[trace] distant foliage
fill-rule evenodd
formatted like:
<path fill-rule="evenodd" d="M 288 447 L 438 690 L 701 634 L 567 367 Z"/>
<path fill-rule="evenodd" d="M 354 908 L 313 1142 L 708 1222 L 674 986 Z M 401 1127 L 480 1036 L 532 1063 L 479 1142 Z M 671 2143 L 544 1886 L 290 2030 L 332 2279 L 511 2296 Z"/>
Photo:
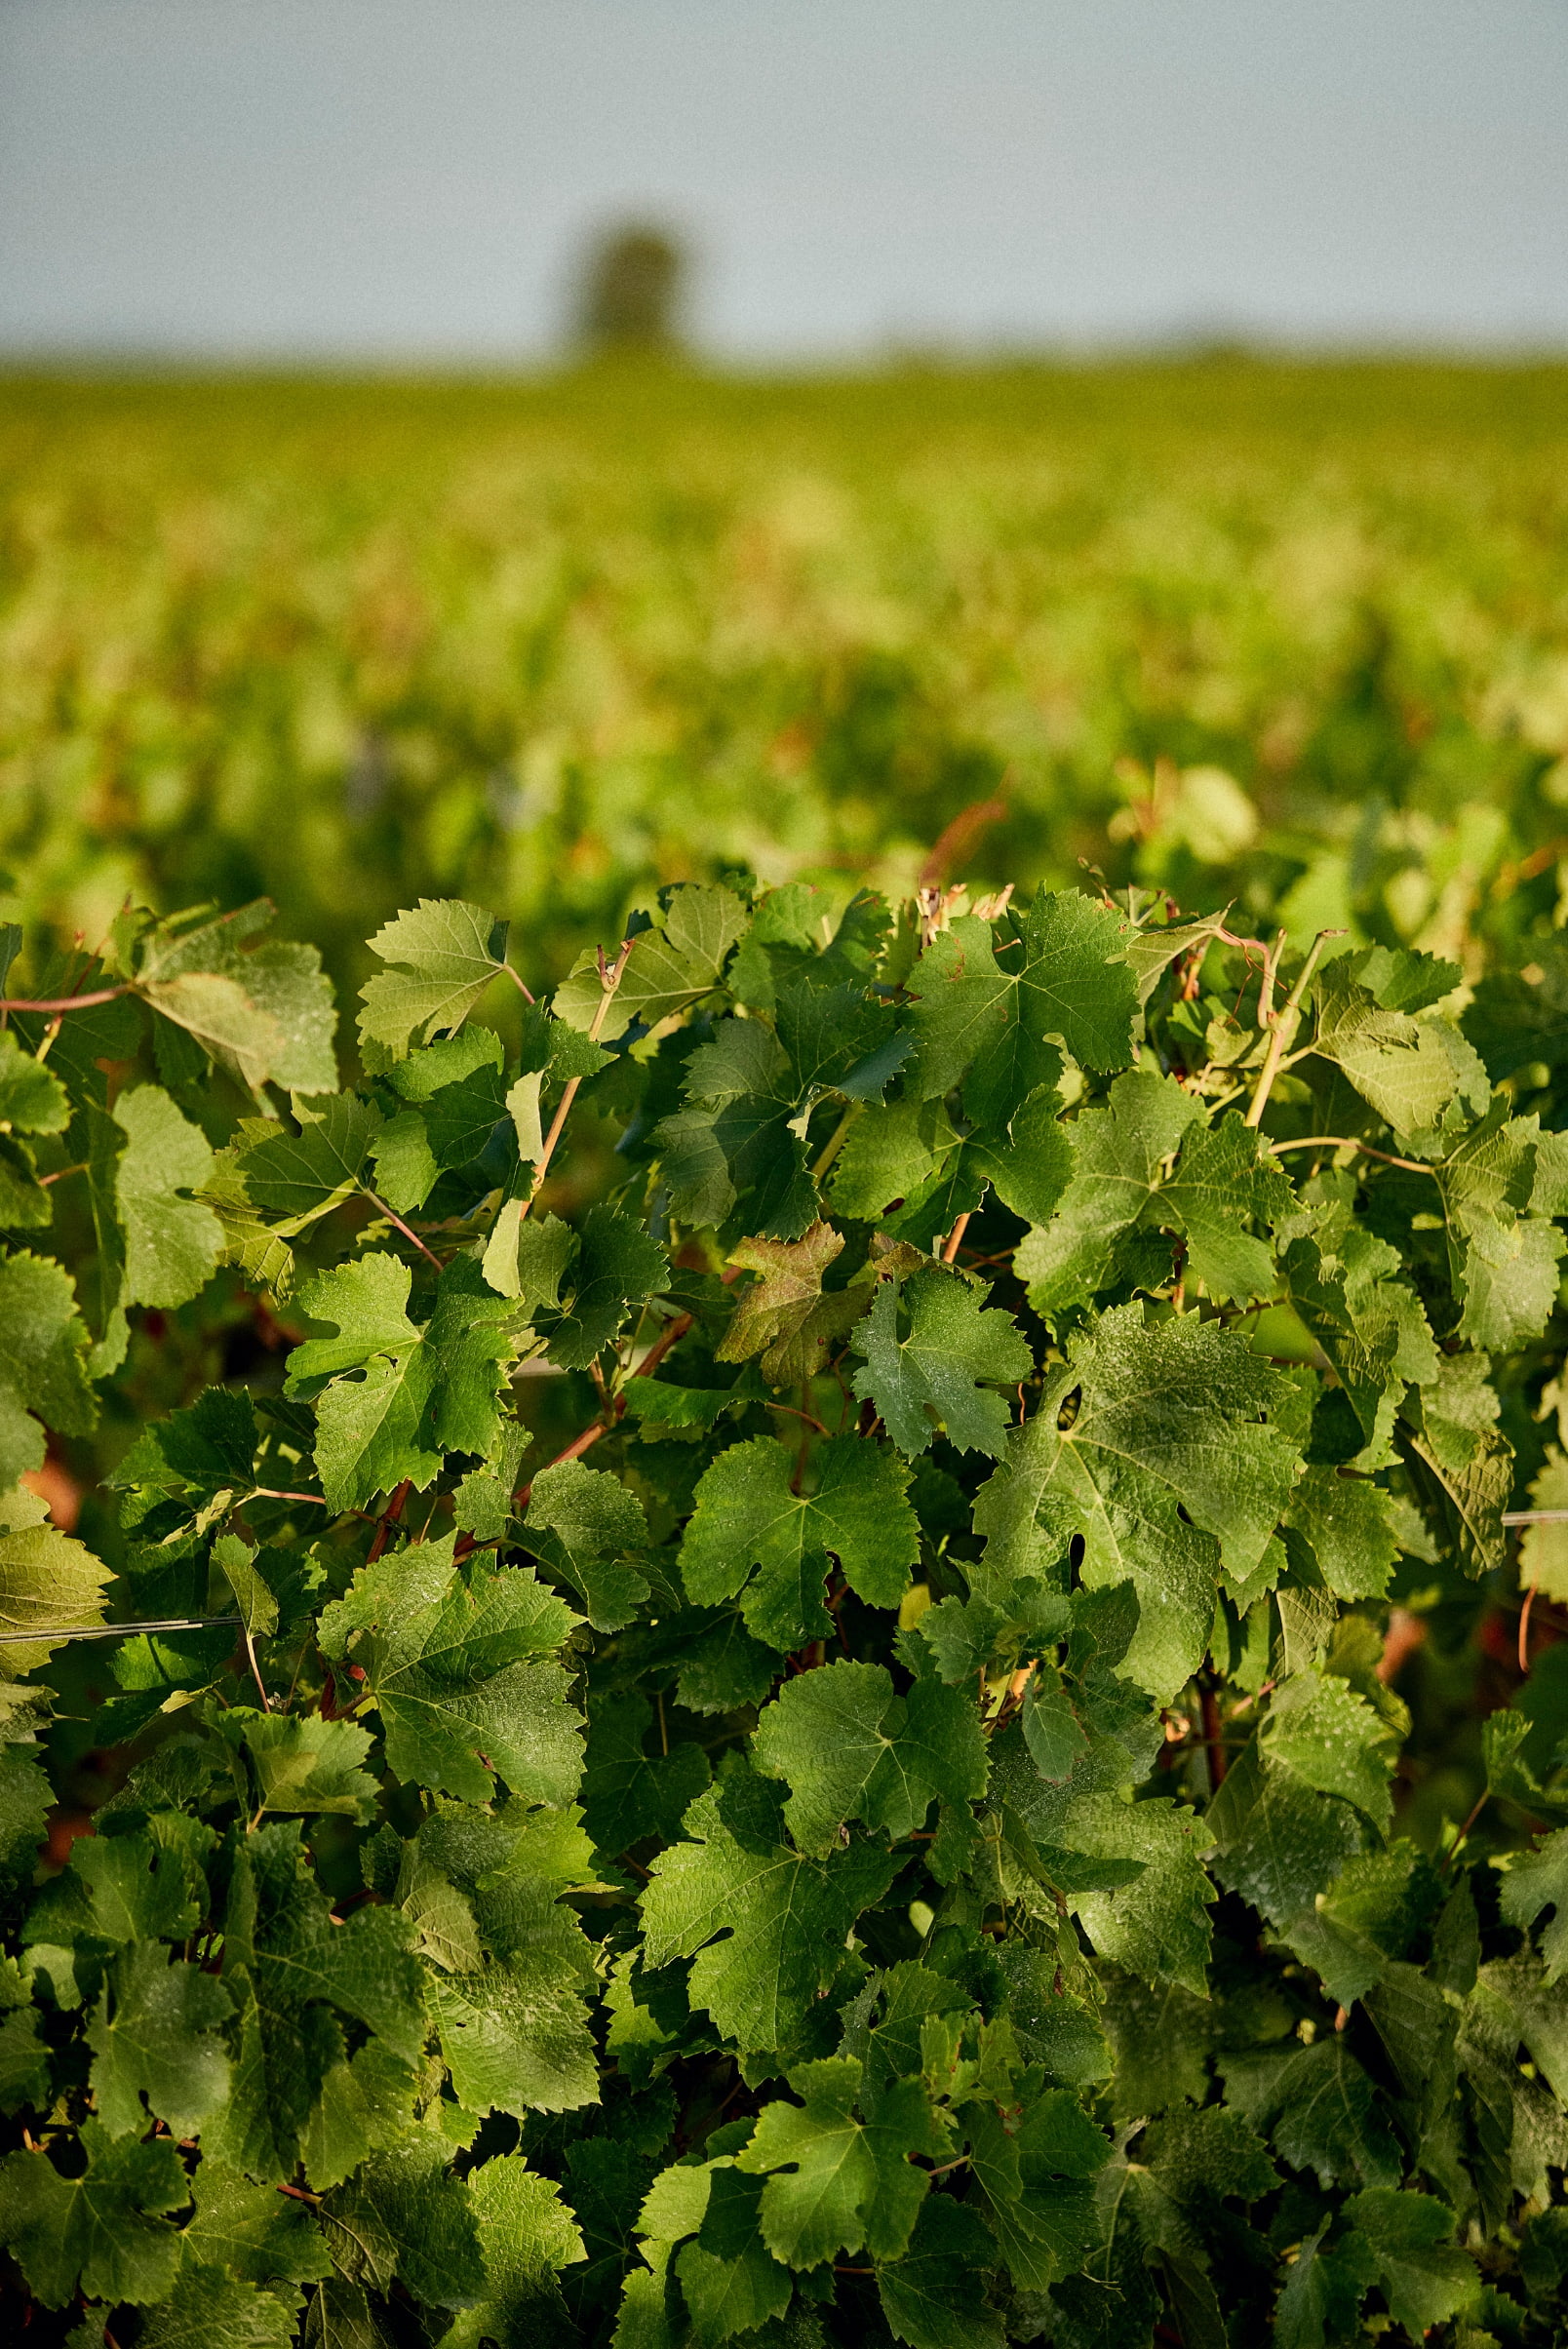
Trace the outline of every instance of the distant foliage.
<path fill-rule="evenodd" d="M 1230 903 L 1260 937 L 1283 921 L 1299 949 L 1324 924 L 1455 958 L 1470 928 L 1504 945 L 1556 909 L 1568 868 L 1568 685 L 1560 596 L 1568 509 L 1568 401 L 1562 370 L 1166 366 L 725 383 L 673 368 L 587 368 L 553 381 L 463 385 L 0 382 L 0 863 L 17 886 L 6 914 L 98 944 L 127 894 L 164 911 L 268 896 L 350 998 L 372 969 L 364 940 L 422 893 L 501 908 L 546 985 L 663 882 L 748 870 L 837 886 L 855 874 L 902 895 L 961 811 L 994 801 L 1004 810 L 955 867 L 995 885 L 1017 874 L 1076 887 L 1088 865 L 1201 905 Z"/>
<path fill-rule="evenodd" d="M 683 342 L 683 306 L 689 264 L 681 242 L 662 228 L 635 224 L 605 234 L 596 244 L 587 259 L 579 298 L 578 333 L 589 349 L 606 353 L 671 352 Z"/>
<path fill-rule="evenodd" d="M 913 901 L 734 881 L 671 887 L 538 1001 L 487 909 L 423 897 L 372 938 L 354 1083 L 339 1082 L 332 994 L 313 949 L 274 941 L 267 909 L 120 917 L 98 959 L 5 940 L 0 1266 L 1 2236 L 16 2337 L 43 2343 L 806 2349 L 1413 2344 L 1550 2346 L 1568 2328 L 1568 1702 L 1565 1542 L 1548 1521 L 1510 1549 L 1509 1511 L 1564 1505 L 1561 1271 L 1568 1248 L 1568 944 L 1544 926 L 1514 967 L 1319 933 L 1302 953 L 1155 894 L 924 888 Z"/>

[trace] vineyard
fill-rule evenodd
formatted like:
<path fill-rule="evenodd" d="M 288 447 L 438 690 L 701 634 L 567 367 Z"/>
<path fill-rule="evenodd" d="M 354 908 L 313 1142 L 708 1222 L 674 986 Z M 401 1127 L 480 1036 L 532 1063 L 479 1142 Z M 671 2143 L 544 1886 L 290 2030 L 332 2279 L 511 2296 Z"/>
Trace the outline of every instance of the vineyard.
<path fill-rule="evenodd" d="M 1568 639 L 1561 373 L 1188 366 L 757 386 L 614 369 L 547 386 L 0 385 L 0 2292 L 20 2338 L 77 2349 L 862 2349 L 1552 2346 L 1568 2327 Z"/>

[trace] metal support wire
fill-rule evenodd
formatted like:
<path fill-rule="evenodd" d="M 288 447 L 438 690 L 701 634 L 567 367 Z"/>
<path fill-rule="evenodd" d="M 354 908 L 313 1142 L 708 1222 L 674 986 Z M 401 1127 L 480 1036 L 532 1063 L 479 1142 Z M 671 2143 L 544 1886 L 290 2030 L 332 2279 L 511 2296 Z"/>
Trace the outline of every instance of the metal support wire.
<path fill-rule="evenodd" d="M 225 1616 L 220 1618 L 197 1619 L 168 1619 L 124 1623 L 107 1623 L 92 1625 L 41 1627 L 24 1631 L 0 1632 L 0 1644 L 29 1644 L 46 1640 L 60 1641 L 81 1638 L 105 1638 L 149 1633 L 167 1633 L 214 1627 L 243 1627 L 244 1619 L 238 1616 Z"/>
<path fill-rule="evenodd" d="M 1504 1513 L 1501 1521 L 1505 1528 L 1542 1523 L 1568 1523 L 1568 1508 L 1547 1508 Z"/>

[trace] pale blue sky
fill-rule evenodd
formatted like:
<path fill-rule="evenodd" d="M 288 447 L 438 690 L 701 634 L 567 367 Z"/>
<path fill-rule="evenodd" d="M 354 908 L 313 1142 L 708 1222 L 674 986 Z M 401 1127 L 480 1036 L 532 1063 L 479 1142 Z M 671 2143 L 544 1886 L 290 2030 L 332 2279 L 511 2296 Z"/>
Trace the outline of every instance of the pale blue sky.
<path fill-rule="evenodd" d="M 695 321 L 708 348 L 744 359 L 858 355 L 896 341 L 980 345 L 1146 339 L 1204 329 L 1307 340 L 1568 345 L 1568 0 L 0 0 L 0 349 L 268 357 L 504 360 L 544 355 L 559 338 L 570 256 L 594 224 L 637 212 L 683 225 L 702 254 Z"/>

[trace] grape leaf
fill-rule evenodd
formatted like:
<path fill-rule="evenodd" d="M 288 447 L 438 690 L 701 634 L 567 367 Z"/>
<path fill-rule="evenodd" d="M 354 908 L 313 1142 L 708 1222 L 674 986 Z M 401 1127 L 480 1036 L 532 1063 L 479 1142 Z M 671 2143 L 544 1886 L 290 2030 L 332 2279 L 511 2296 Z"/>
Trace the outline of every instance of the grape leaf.
<path fill-rule="evenodd" d="M 1462 1305 L 1459 1335 L 1478 1347 L 1506 1352 L 1541 1335 L 1556 1300 L 1561 1260 L 1568 1251 L 1568 1238 L 1546 1217 L 1529 1214 L 1536 1175 L 1538 1127 L 1536 1118 L 1507 1119 L 1503 1102 L 1462 1141 L 1436 1173 L 1445 1217 L 1453 1292 Z"/>
<path fill-rule="evenodd" d="M 855 1818 L 897 1843 L 924 1824 L 932 1801 L 964 1804 L 983 1795 L 986 1781 L 986 1744 L 972 1697 L 933 1679 L 915 1681 L 905 1698 L 894 1695 L 891 1677 L 882 1665 L 841 1660 L 790 1682 L 760 1716 L 754 1743 L 755 1764 L 766 1775 L 788 1781 L 792 1788 L 783 1816 L 798 1849 L 824 1854 L 837 1847 L 843 1822 Z"/>
<path fill-rule="evenodd" d="M 1219 2065 L 1229 2096 L 1253 2126 L 1266 2131 L 1277 2154 L 1297 2168 L 1313 2170 L 1325 2188 L 1337 2183 L 1357 2186 L 1396 2186 L 1401 2173 L 1400 2151 L 1372 2083 L 1338 2033 L 1288 2053 L 1222 2056 Z"/>
<path fill-rule="evenodd" d="M 327 1654 L 351 1660 L 364 1674 L 363 1697 L 381 1712 L 389 1767 L 404 1779 L 482 1804 L 491 1799 L 495 1777 L 537 1802 L 568 1802 L 582 1768 L 577 1717 L 566 1703 L 568 1677 L 553 1653 L 579 1619 L 528 1569 L 452 1566 L 453 1536 L 383 1558 L 361 1571 L 344 1601 L 322 1616 L 321 1638 Z"/>
<path fill-rule="evenodd" d="M 267 900 L 260 900 L 194 927 L 159 924 L 137 948 L 134 984 L 137 992 L 163 1017 L 174 1022 L 252 1090 L 271 1081 L 299 1094 L 332 1093 L 338 1084 L 333 1045 L 335 1018 L 332 993 L 315 947 L 274 940 L 248 946 L 271 921 L 273 910 Z"/>
<path fill-rule="evenodd" d="M 895 2338 L 915 2349 L 1002 2349 L 1004 2332 L 1001 2315 L 986 2304 L 981 2278 L 995 2257 L 993 2241 L 975 2209 L 935 2194 L 922 2202 L 909 2248 L 902 2257 L 879 2268 L 877 2282 L 882 2312 Z"/>
<path fill-rule="evenodd" d="M 1048 1524 L 1060 1550 L 1075 1534 L 1085 1542 L 1081 1577 L 1090 1587 L 1107 1587 L 1130 1578 L 1139 1598 L 1138 1625 L 1124 1668 L 1160 1701 L 1167 1701 L 1196 1666 L 1207 1644 L 1220 1570 L 1244 1578 L 1258 1565 L 1291 1490 L 1299 1457 L 1297 1443 L 1278 1423 L 1287 1392 L 1283 1379 L 1251 1352 L 1244 1338 L 1189 1314 L 1147 1326 L 1137 1303 L 1113 1310 L 1069 1347 L 1069 1366 L 1052 1374 L 1029 1429 L 1015 1436 L 1010 1478 L 1027 1463 L 1036 1517 Z M 1055 1425 L 1064 1395 L 1078 1383 L 1078 1413 L 1066 1430 Z"/>
<path fill-rule="evenodd" d="M 1162 1170 L 1201 1116 L 1201 1105 L 1172 1079 L 1137 1070 L 1116 1078 L 1104 1108 L 1084 1110 L 1072 1126 L 1073 1177 L 1049 1225 L 1032 1230 L 1016 1251 L 1016 1270 L 1028 1283 L 1031 1307 L 1049 1321 L 1091 1299 L 1115 1279 L 1117 1242 L 1136 1226 L 1159 1189 Z"/>
<path fill-rule="evenodd" d="M 0 1687 L 42 1666 L 61 1644 L 60 1639 L 31 1635 L 46 1630 L 61 1630 L 100 1624 L 104 1613 L 104 1588 L 111 1570 L 78 1543 L 49 1525 L 14 1522 L 20 1513 L 14 1501 L 7 1511 L 16 1529 L 0 1533 L 0 1627 L 9 1637 L 0 1650 Z"/>
<path fill-rule="evenodd" d="M 824 1293 L 822 1282 L 826 1270 L 843 1250 L 843 1237 L 819 1220 L 796 1242 L 756 1237 L 743 1240 L 731 1251 L 730 1262 L 760 1275 L 756 1283 L 739 1294 L 736 1311 L 715 1352 L 716 1361 L 738 1362 L 760 1354 L 762 1376 L 774 1388 L 804 1384 L 820 1369 L 827 1344 L 845 1333 L 864 1312 L 864 1294 L 855 1288 Z"/>
<path fill-rule="evenodd" d="M 642 1900 L 646 1965 L 656 1970 L 678 1957 L 691 1957 L 689 2000 L 710 2013 L 722 2034 L 745 2048 L 772 2049 L 801 2021 L 837 1968 L 845 1932 L 889 1882 L 894 1863 L 864 1844 L 821 1861 L 802 1855 L 784 1843 L 773 1799 L 756 1800 L 761 1783 L 731 1770 L 689 1808 L 685 1822 L 689 1841 L 675 1843 L 655 1857 Z"/>
<path fill-rule="evenodd" d="M 322 2221 L 337 2266 L 350 2278 L 385 2292 L 397 2279 L 415 2299 L 443 2310 L 472 2308 L 483 2299 L 485 2272 L 475 2216 L 465 2187 L 448 2170 L 448 2149 L 433 2133 L 423 2133 L 378 2155 L 322 2202 Z"/>
<path fill-rule="evenodd" d="M 1527 1931 L 1549 1906 L 1555 1913 L 1541 1935 L 1541 1949 L 1546 1964 L 1545 1980 L 1554 1983 L 1568 1966 L 1568 1826 L 1548 1836 L 1529 1852 L 1513 1855 L 1501 1886 L 1501 1910 L 1507 1922 Z"/>
<path fill-rule="evenodd" d="M 520 2345 L 536 2340 L 559 2321 L 565 2334 L 565 2307 L 556 2279 L 560 2270 L 584 2259 L 583 2239 L 569 2209 L 562 2203 L 559 2187 L 514 2153 L 485 2161 L 470 2174 L 469 2193 L 485 2266 L 485 2294 L 476 2306 L 459 2314 L 452 2328 L 443 2335 L 445 2349 L 479 2349 L 482 2340 Z"/>
<path fill-rule="evenodd" d="M 1471 1578 L 1503 1566 L 1506 1558 L 1506 1535 L 1502 1520 L 1512 1485 L 1512 1449 L 1496 1426 L 1500 1400 L 1488 1381 L 1486 1356 L 1463 1354 L 1441 1357 L 1433 1381 L 1415 1398 L 1407 1397 L 1401 1446 L 1422 1513 L 1441 1546 Z"/>
<path fill-rule="evenodd" d="M 407 1312 L 412 1277 L 409 1268 L 390 1256 L 373 1253 L 316 1276 L 298 1292 L 297 1304 L 311 1317 L 337 1325 L 336 1337 L 308 1339 L 294 1350 L 284 1392 L 294 1395 L 312 1390 L 317 1380 L 333 1381 L 317 1398 L 316 1466 L 329 1506 L 335 1509 L 358 1506 L 407 1479 L 423 1488 L 439 1471 L 442 1457 L 417 1441 L 435 1385 L 437 1363 Z"/>
<path fill-rule="evenodd" d="M 163 1943 L 140 1939 L 122 1951 L 113 1964 L 87 2035 L 94 2052 L 92 2085 L 99 2119 L 114 2136 L 146 2130 L 148 2112 L 167 2123 L 176 2138 L 193 2135 L 223 2104 L 229 2093 L 230 2068 L 219 2033 L 231 2016 L 231 2001 L 222 1983 L 194 1965 L 170 1959 Z"/>
<path fill-rule="evenodd" d="M 338 1926 L 310 1871 L 296 1821 L 264 1825 L 243 1838 L 235 1857 L 227 1904 L 222 1974 L 240 2011 L 232 2099 L 207 2132 L 206 2147 L 228 2166 L 264 2178 L 293 2169 L 319 2080 L 342 2055 L 343 2042 L 333 2009 L 367 2025 L 395 2056 L 416 2060 L 424 2038 L 421 1969 L 408 1946 L 409 1929 L 398 1911 L 386 1908 L 360 1909 Z"/>
<path fill-rule="evenodd" d="M 186 2206 L 191 2194 L 174 2140 L 112 2136 L 101 2122 L 89 2118 L 78 2133 L 87 2167 L 80 2176 L 65 2179 L 44 2152 L 13 2151 L 0 2164 L 0 2240 L 13 2251 L 34 2296 L 48 2308 L 61 2308 L 79 2288 L 92 2298 L 141 2305 L 163 2298 L 171 2290 L 179 2265 L 181 2240 L 165 2215 Z"/>
<path fill-rule="evenodd" d="M 688 882 L 669 890 L 665 907 L 652 917 L 652 925 L 637 933 L 624 974 L 600 1033 L 605 1042 L 614 1042 L 635 1022 L 649 1031 L 715 989 L 727 956 L 748 925 L 744 902 L 725 886 Z M 588 1031 L 604 999 L 596 954 L 582 954 L 552 1000 L 556 1016 L 577 1030 Z"/>
<path fill-rule="evenodd" d="M 361 991 L 360 1035 L 370 1042 L 381 1045 L 395 1062 L 405 1058 L 413 1040 L 426 1044 L 441 1031 L 458 1028 L 505 965 L 506 924 L 489 912 L 465 901 L 420 899 L 416 910 L 403 910 L 371 938 L 370 948 L 389 968 L 373 976 Z"/>
<path fill-rule="evenodd" d="M 877 2259 L 895 2259 L 905 2251 L 928 2186 L 928 2176 L 909 2159 L 915 2153 L 933 2158 L 946 2150 L 944 2133 L 918 2080 L 902 2080 L 862 2099 L 862 2066 L 858 2060 L 836 2058 L 801 2066 L 791 2073 L 791 2085 L 804 2100 L 797 2106 L 778 2099 L 766 2105 L 736 2165 L 745 2173 L 767 2173 L 761 2200 L 761 2232 L 774 2257 L 792 2268 L 811 2268 L 841 2252 L 867 2251 Z"/>
<path fill-rule="evenodd" d="M 1336 1674 L 1307 1672 L 1280 1681 L 1273 1696 L 1262 1733 L 1265 1753 L 1270 1760 L 1281 1762 L 1319 1793 L 1334 1795 L 1356 1806 L 1379 1829 L 1386 1830 L 1392 1821 L 1392 1800 L 1389 1781 L 1398 1740 L 1383 1719 Z"/>
<path fill-rule="evenodd" d="M 194 2173 L 195 2214 L 184 2232 L 185 2255 L 211 2267 L 224 2268 L 245 2282 L 263 2283 L 274 2277 L 299 2283 L 318 2280 L 331 2272 L 331 2257 L 310 2208 L 292 2198 L 280 2197 L 273 2186 L 256 2186 L 210 2159 L 203 2159 Z"/>
<path fill-rule="evenodd" d="M 1375 2185 L 1349 2199 L 1343 2212 L 1368 2255 L 1367 2260 L 1394 2322 L 1418 2339 L 1431 2329 L 1475 2306 L 1481 2297 L 1481 2278 L 1472 2259 L 1452 2244 L 1456 2215 L 1439 2201 L 1423 2193 Z"/>
<path fill-rule="evenodd" d="M 791 2302 L 792 2282 L 788 2269 L 772 2257 L 763 2238 L 760 2225 L 761 2182 L 741 2173 L 725 2162 L 711 2167 L 709 2194 L 697 2240 L 685 2245 L 674 2262 L 691 2323 L 689 2337 L 694 2349 L 710 2349 L 740 2334 L 767 2338 L 767 2321 L 780 2319 Z"/>
<path fill-rule="evenodd" d="M 905 1497 L 908 1473 L 889 1447 L 851 1436 L 829 1440 L 816 1453 L 817 1490 L 804 1495 L 791 1491 L 795 1461 L 785 1446 L 768 1436 L 728 1448 L 704 1471 L 679 1557 L 686 1594 L 699 1606 L 743 1594 L 742 1613 L 749 1629 L 772 1646 L 792 1648 L 826 1628 L 820 1593 L 829 1556 L 837 1559 L 848 1583 L 870 1606 L 896 1607 L 919 1550 L 919 1528 Z"/>
<path fill-rule="evenodd" d="M 255 1814 L 329 1814 L 348 1817 L 365 1825 L 374 1817 L 379 1798 L 378 1781 L 364 1767 L 372 1743 L 369 1733 L 355 1722 L 262 1712 L 233 1704 L 219 1717 L 219 1733 L 248 1755 L 255 1780 Z"/>
<path fill-rule="evenodd" d="M 1547 1597 L 1560 1604 L 1568 1600 L 1568 1521 L 1531 1523 L 1524 1528 L 1519 1550 L 1519 1586 L 1522 1591 L 1537 1586 Z M 1568 1460 L 1556 1445 L 1548 1445 L 1544 1465 L 1528 1490 L 1531 1509 L 1548 1510 L 1568 1509 Z"/>
<path fill-rule="evenodd" d="M 1433 1127 L 1460 1087 L 1454 1057 L 1446 1047 L 1435 1023 L 1417 1020 L 1401 1009 L 1386 1008 L 1354 973 L 1354 958 L 1339 958 L 1321 968 L 1313 983 L 1313 1050 L 1338 1067 L 1371 1108 L 1400 1135 Z"/>
<path fill-rule="evenodd" d="M 1325 1466 L 1312 1465 L 1305 1469 L 1284 1511 L 1284 1522 L 1302 1534 L 1311 1546 L 1319 1572 L 1327 1587 L 1347 1601 L 1383 1596 L 1398 1552 L 1388 1494 L 1379 1486 L 1360 1477 L 1346 1477 Z"/>
<path fill-rule="evenodd" d="M 22 1252 L 0 1259 L 0 1489 L 14 1485 L 22 1474 L 41 1467 L 45 1456 L 43 1426 L 63 1434 L 88 1434 L 96 1422 L 96 1400 L 86 1373 L 88 1332 L 76 1310 L 74 1284 L 57 1263 Z"/>
<path fill-rule="evenodd" d="M 901 1451 L 913 1458 L 929 1447 L 939 1425 L 955 1448 L 999 1456 L 1004 1447 L 1009 1409 L 1001 1396 L 985 1390 L 980 1382 L 1011 1386 L 1030 1375 L 1034 1362 L 1027 1343 L 1007 1313 L 981 1306 L 979 1295 L 960 1274 L 933 1266 L 919 1271 L 900 1291 L 891 1281 L 882 1282 L 854 1341 L 866 1358 L 852 1385 L 858 1398 L 872 1401 Z M 909 1328 L 901 1337 L 899 1327 L 906 1314 Z"/>
<path fill-rule="evenodd" d="M 640 1500 L 613 1476 L 572 1461 L 549 1466 L 533 1478 L 525 1523 L 527 1544 L 581 1594 L 590 1625 L 607 1633 L 625 1627 L 650 1591 L 647 1577 L 623 1559 L 625 1551 L 641 1549 L 647 1542 L 647 1520 Z"/>
<path fill-rule="evenodd" d="M 678 1832 L 683 1814 L 709 1784 L 710 1767 L 702 1747 L 689 1742 L 678 1742 L 668 1750 L 649 1756 L 646 1744 L 653 1720 L 653 1707 L 639 1694 L 595 1695 L 589 1702 L 589 1733 L 583 1797 L 587 1826 L 599 1848 L 613 1857 L 651 1834 L 668 1843 Z"/>
<path fill-rule="evenodd" d="M 915 1017 L 925 1092 L 944 1094 L 972 1067 L 965 1094 L 979 1116 L 994 1118 L 1012 1085 L 1021 1099 L 1054 1076 L 1028 1064 L 1021 1078 L 1014 1074 L 1022 1051 L 1058 1035 L 1078 1063 L 1101 1071 L 1124 1067 L 1131 1058 L 1131 1029 L 1138 1007 L 1136 980 L 1124 958 L 1125 929 L 1120 918 L 1078 892 L 1039 892 L 1026 916 L 1009 918 L 1013 941 L 1004 968 L 998 960 L 989 923 L 961 916 L 933 941 L 919 964 L 919 1001 Z"/>
<path fill-rule="evenodd" d="M 151 2311 L 137 2340 L 148 2349 L 291 2349 L 295 2339 L 298 2294 L 284 2288 L 270 2290 L 227 2276 L 217 2269 L 186 2261 L 171 2294 Z"/>
<path fill-rule="evenodd" d="M 14 1032 L 8 1029 L 0 1033 L 0 1120 L 14 1132 L 31 1135 L 57 1135 L 64 1132 L 70 1117 L 70 1101 L 65 1088 L 54 1072 L 22 1047 Z"/>
<path fill-rule="evenodd" d="M 375 1105 L 353 1093 L 336 1093 L 318 1103 L 304 1103 L 297 1133 L 271 1121 L 246 1121 L 243 1143 L 231 1153 L 234 1173 L 246 1203 L 288 1228 L 290 1237 L 355 1194 L 362 1181 L 368 1156 L 378 1144 L 383 1122 Z"/>
<path fill-rule="evenodd" d="M 125 1238 L 125 1282 L 119 1301 L 128 1306 L 181 1306 L 208 1283 L 223 1251 L 223 1230 L 211 1207 L 177 1194 L 202 1189 L 215 1163 L 206 1138 L 157 1085 L 134 1085 L 115 1102 L 115 1123 L 126 1138 L 114 1190 Z"/>
<path fill-rule="evenodd" d="M 666 1251 L 631 1219 L 606 1204 L 590 1208 L 579 1229 L 577 1249 L 563 1278 L 559 1317 L 550 1329 L 549 1358 L 566 1368 L 584 1369 L 619 1332 L 631 1308 L 658 1291 L 668 1274 Z"/>

